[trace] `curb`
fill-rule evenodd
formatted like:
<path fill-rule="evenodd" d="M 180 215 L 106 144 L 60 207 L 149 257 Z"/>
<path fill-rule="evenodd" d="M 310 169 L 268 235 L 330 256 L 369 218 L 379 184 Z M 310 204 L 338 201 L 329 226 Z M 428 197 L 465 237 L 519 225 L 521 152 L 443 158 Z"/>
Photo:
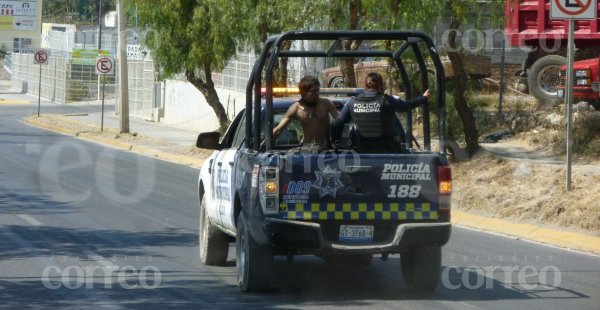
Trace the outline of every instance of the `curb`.
<path fill-rule="evenodd" d="M 200 168 L 205 160 L 183 155 L 170 153 L 155 149 L 150 147 L 127 143 L 90 135 L 76 131 L 70 130 L 57 126 L 38 121 L 34 118 L 26 118 L 21 120 L 25 124 L 51 131 L 61 133 L 65 135 L 76 137 L 87 141 L 134 153 L 148 156 L 171 162 L 187 165 L 196 168 Z"/>
<path fill-rule="evenodd" d="M 577 233 L 545 228 L 529 224 L 515 223 L 499 219 L 486 217 L 453 210 L 451 213 L 451 221 L 453 224 L 511 236 L 514 236 L 528 240 L 544 243 L 564 248 L 597 254 L 600 254 L 600 237 L 595 237 Z"/>

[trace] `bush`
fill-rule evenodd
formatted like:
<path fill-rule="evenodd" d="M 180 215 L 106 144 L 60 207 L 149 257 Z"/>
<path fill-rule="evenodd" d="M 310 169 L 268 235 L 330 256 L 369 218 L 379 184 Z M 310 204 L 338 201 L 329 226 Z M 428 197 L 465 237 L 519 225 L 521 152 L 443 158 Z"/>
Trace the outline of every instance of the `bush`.
<path fill-rule="evenodd" d="M 67 90 L 67 97 L 66 101 L 69 102 L 80 101 L 86 98 L 89 94 L 88 88 L 86 84 L 81 81 L 76 80 L 72 80 Z"/>
<path fill-rule="evenodd" d="M 596 111 L 580 111 L 575 119 L 573 135 L 574 139 L 574 152 L 586 155 L 595 156 L 600 156 L 600 112 Z"/>

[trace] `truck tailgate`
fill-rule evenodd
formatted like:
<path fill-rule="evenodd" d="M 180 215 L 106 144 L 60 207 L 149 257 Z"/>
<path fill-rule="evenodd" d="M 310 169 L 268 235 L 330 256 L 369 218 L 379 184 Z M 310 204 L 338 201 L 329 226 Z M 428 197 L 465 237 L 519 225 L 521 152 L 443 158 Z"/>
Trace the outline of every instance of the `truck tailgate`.
<path fill-rule="evenodd" d="M 283 156 L 280 168 L 280 178 L 279 215 L 282 219 L 311 221 L 334 220 L 400 220 L 417 221 L 438 219 L 438 193 L 437 168 L 440 164 L 440 158 L 434 154 L 392 154 L 373 155 L 341 154 L 311 155 L 303 154 Z"/>

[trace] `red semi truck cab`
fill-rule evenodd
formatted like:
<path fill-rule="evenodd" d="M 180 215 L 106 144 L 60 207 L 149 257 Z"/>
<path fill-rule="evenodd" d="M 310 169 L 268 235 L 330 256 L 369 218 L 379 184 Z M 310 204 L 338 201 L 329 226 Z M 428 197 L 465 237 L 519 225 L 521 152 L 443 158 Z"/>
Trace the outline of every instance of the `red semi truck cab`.
<path fill-rule="evenodd" d="M 600 109 L 600 56 L 599 58 L 589 59 L 578 61 L 573 63 L 574 77 L 573 98 L 578 101 L 583 100 L 588 102 L 595 106 L 597 110 Z M 566 83 L 566 74 L 567 66 L 564 65 L 560 67 L 561 85 L 558 92 L 558 97 L 565 97 L 564 90 Z"/>

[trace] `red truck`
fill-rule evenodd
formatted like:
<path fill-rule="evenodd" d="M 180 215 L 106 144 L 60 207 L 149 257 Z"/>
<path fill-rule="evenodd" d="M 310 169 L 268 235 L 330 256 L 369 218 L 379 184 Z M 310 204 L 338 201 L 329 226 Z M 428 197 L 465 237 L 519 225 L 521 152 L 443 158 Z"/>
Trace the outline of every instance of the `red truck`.
<path fill-rule="evenodd" d="M 560 83 L 560 67 L 566 63 L 566 51 L 568 35 L 568 20 L 550 20 L 550 0 L 507 0 L 505 5 L 506 13 L 505 33 L 511 46 L 529 50 L 527 60 L 523 63 L 521 73 L 523 83 L 526 83 L 526 87 L 532 95 L 541 101 L 551 101 L 556 100 Z M 600 5 L 599 3 L 597 19 L 593 20 L 576 20 L 575 25 L 575 45 L 577 50 L 575 54 L 575 60 L 598 58 L 600 54 Z"/>
<path fill-rule="evenodd" d="M 597 109 L 600 109 L 600 58 L 589 59 L 578 61 L 573 63 L 574 77 L 573 98 L 577 101 L 586 101 L 591 104 Z M 566 83 L 566 75 L 567 65 L 562 65 L 560 73 L 562 85 L 559 88 L 558 93 L 558 97 L 562 98 L 565 96 L 564 91 L 564 86 Z"/>

